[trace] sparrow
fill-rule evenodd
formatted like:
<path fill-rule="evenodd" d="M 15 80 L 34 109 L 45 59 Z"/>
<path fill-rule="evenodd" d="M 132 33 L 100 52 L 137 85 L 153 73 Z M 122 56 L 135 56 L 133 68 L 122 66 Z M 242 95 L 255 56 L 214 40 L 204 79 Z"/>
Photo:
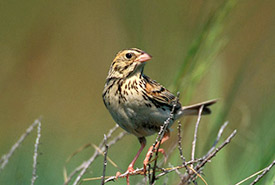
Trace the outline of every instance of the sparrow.
<path fill-rule="evenodd" d="M 182 106 L 177 97 L 172 94 L 169 90 L 143 73 L 146 62 L 150 60 L 152 56 L 142 50 L 135 48 L 121 50 L 117 53 L 110 67 L 102 95 L 104 104 L 109 111 L 113 119 L 118 125 L 129 133 L 135 135 L 138 139 L 141 145 L 141 146 L 133 160 L 128 167 L 127 171 L 130 173 L 134 171 L 134 164 L 147 143 L 145 137 L 157 133 L 164 122 L 169 117 L 174 105 L 174 119 L 169 123 L 168 128 L 172 126 L 174 121 L 186 115 L 198 115 L 200 107 L 203 106 L 202 114 L 205 115 L 211 113 L 209 106 L 217 102 L 215 100 L 211 100 L 188 106 Z M 149 161 L 149 154 L 153 149 L 151 146 L 143 163 L 144 163 L 144 171 Z M 170 133 L 168 129 L 163 138 L 161 143 L 165 142 L 169 137 Z M 127 184 L 129 184 L 129 177 L 127 177 Z"/>

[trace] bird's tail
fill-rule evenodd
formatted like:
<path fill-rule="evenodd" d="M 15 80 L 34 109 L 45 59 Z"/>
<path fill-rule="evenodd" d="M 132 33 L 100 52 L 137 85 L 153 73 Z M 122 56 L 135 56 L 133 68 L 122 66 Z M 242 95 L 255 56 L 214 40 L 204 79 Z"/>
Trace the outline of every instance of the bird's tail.
<path fill-rule="evenodd" d="M 204 106 L 202 111 L 202 115 L 206 115 L 211 113 L 211 111 L 209 107 L 211 105 L 217 102 L 217 99 L 212 99 L 214 100 L 211 100 L 188 106 L 184 106 L 182 107 L 180 112 L 180 116 L 189 115 L 198 115 L 199 113 L 200 107 L 203 105 Z"/>

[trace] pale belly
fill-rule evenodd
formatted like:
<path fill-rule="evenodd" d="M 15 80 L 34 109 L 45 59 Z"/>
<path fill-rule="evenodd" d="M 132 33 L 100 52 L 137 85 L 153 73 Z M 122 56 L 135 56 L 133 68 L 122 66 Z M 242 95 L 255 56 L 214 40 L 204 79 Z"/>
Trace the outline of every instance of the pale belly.
<path fill-rule="evenodd" d="M 128 132 L 133 134 L 137 136 L 137 137 L 148 136 L 158 132 L 160 127 L 168 117 L 169 115 L 169 111 L 166 111 L 160 110 L 152 106 L 153 107 L 148 107 L 138 101 L 134 103 L 132 102 L 130 106 L 128 103 L 117 105 L 119 106 L 110 106 L 109 110 L 113 118 L 116 122 L 118 124 L 124 129 Z"/>
<path fill-rule="evenodd" d="M 154 104 L 149 101 L 151 100 L 145 100 L 141 93 L 136 92 L 138 91 L 132 90 L 129 94 L 124 94 L 122 99 L 117 93 L 115 96 L 116 90 L 115 88 L 108 93 L 114 93 L 113 96 L 108 96 L 108 103 L 105 103 L 114 120 L 115 120 L 118 125 L 128 132 L 137 136 L 138 137 L 148 136 L 153 134 L 159 131 L 160 127 L 169 116 L 171 110 L 165 109 L 157 108 Z"/>

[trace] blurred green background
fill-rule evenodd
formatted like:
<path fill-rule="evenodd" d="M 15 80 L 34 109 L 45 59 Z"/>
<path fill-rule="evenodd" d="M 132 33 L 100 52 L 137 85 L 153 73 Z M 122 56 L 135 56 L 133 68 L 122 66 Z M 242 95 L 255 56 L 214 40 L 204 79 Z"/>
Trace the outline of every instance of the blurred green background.
<path fill-rule="evenodd" d="M 145 73 L 176 93 L 181 91 L 181 102 L 185 104 L 193 103 L 219 97 L 219 101 L 213 108 L 213 114 L 203 118 L 200 126 L 196 157 L 203 155 L 211 146 L 221 124 L 228 119 L 230 123 L 225 131 L 222 140 L 234 130 L 238 130 L 237 137 L 204 168 L 204 177 L 208 184 L 234 184 L 271 163 L 275 158 L 275 35 L 275 1 L 266 0 L 222 1 L 218 0 L 202 1 L 145 1 L 128 1 L 124 0 L 110 1 L 95 0 L 65 1 L 11 1 L 0 2 L 0 155 L 5 154 L 30 124 L 42 114 L 42 132 L 37 179 L 36 185 L 63 184 L 63 169 L 66 158 L 83 145 L 89 143 L 97 144 L 115 123 L 104 106 L 101 95 L 110 63 L 118 51 L 125 48 L 137 47 L 151 54 L 154 58 L 145 66 Z M 32 173 L 33 144 L 36 136 L 35 132 L 30 135 L 11 159 L 8 165 L 0 174 L 0 184 L 29 184 Z M 109 149 L 109 155 L 124 172 L 140 146 L 135 137 L 128 135 L 118 144 Z M 185 158 L 190 159 L 190 151 L 196 118 L 183 118 L 183 146 Z M 82 152 L 67 165 L 69 172 L 94 152 L 92 148 Z M 92 165 L 85 177 L 97 177 L 102 175 L 102 155 Z M 274 169 L 258 184 L 271 184 L 275 182 Z M 168 151 L 176 140 L 176 123 L 172 128 L 172 139 L 163 145 Z M 167 184 L 178 184 L 180 179 L 175 173 L 171 173 Z M 174 165 L 181 163 L 176 150 L 169 161 Z M 106 175 L 114 175 L 117 169 L 108 164 Z M 141 180 L 142 176 L 129 178 L 134 185 Z M 145 151 L 135 165 L 141 167 Z M 89 181 L 82 184 L 100 184 L 100 181 Z M 156 136 L 148 137 L 148 145 L 152 143 Z M 124 184 L 126 180 L 122 179 L 111 184 Z M 161 184 L 162 179 L 156 184 Z M 204 184 L 199 180 L 199 184 Z"/>

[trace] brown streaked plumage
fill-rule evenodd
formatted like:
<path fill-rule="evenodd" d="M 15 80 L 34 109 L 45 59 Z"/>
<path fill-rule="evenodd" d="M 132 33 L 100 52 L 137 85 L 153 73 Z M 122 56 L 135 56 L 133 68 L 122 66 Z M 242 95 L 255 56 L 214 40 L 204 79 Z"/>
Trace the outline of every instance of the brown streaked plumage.
<path fill-rule="evenodd" d="M 105 105 L 116 122 L 117 124 L 128 132 L 137 136 L 141 144 L 141 147 L 134 159 L 130 164 L 128 168 L 129 173 L 133 171 L 133 167 L 135 162 L 145 145 L 146 141 L 145 137 L 153 134 L 159 131 L 160 127 L 169 116 L 174 103 L 176 103 L 175 112 L 175 120 L 185 115 L 196 115 L 202 105 L 204 106 L 202 114 L 210 114 L 210 110 L 208 107 L 216 102 L 216 100 L 212 100 L 189 106 L 182 106 L 175 96 L 168 90 L 160 84 L 146 76 L 143 72 L 145 62 L 151 59 L 151 56 L 142 50 L 135 48 L 131 48 L 118 52 L 110 67 L 103 92 L 103 100 Z M 148 163 L 148 159 L 146 158 L 143 164 Z M 169 130 L 166 135 L 168 140 Z M 129 184 L 129 178 L 127 178 L 127 184 Z M 169 127 L 174 123 L 172 122 L 169 125 Z"/>

